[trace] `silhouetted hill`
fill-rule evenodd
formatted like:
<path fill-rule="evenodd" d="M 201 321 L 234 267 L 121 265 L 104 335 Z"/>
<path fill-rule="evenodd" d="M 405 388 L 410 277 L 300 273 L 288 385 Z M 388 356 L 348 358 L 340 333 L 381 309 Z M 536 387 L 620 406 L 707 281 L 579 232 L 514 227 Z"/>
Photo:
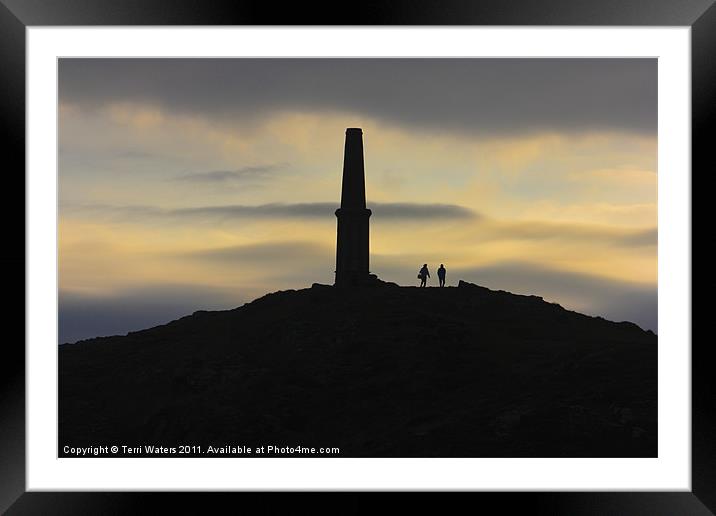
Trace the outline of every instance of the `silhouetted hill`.
<path fill-rule="evenodd" d="M 460 287 L 423 289 L 390 285 L 346 291 L 322 285 L 270 294 L 233 310 L 197 313 L 158 327 L 121 336 L 93 339 L 59 347 L 60 455 L 64 446 L 114 445 L 214 445 L 340 447 L 340 456 L 464 456 L 468 457 L 557 456 L 657 456 L 657 336 L 628 322 L 617 323 L 576 313 L 533 296 L 520 296 L 460 282 Z"/>

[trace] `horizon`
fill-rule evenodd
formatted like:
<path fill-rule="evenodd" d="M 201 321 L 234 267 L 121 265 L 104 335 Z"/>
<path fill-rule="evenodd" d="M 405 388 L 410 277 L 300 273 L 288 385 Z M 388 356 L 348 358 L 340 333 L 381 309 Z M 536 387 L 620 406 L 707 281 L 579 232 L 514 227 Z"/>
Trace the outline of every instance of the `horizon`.
<path fill-rule="evenodd" d="M 448 286 L 460 279 L 493 289 L 538 296 L 572 310 L 657 331 L 657 218 L 656 59 L 59 59 L 59 161 L 59 343 L 125 333 L 165 323 L 196 311 L 234 308 L 270 292 L 334 283 L 336 219 L 332 212 L 339 206 L 344 128 L 363 127 L 367 203 L 371 210 L 371 270 L 381 279 L 412 287 L 418 268 L 427 261 L 433 278 L 438 265 L 445 262 Z"/>

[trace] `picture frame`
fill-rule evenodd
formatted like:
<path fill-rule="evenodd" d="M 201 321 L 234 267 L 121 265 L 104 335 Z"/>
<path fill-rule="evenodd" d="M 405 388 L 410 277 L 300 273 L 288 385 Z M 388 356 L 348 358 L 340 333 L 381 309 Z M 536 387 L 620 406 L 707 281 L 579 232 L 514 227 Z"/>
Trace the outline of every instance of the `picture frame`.
<path fill-rule="evenodd" d="M 691 26 L 692 42 L 692 192 L 704 194 L 693 186 L 694 170 L 703 169 L 702 176 L 714 161 L 707 150 L 716 121 L 716 69 L 712 64 L 716 55 L 716 11 L 712 0 L 676 2 L 662 0 L 603 2 L 598 7 L 585 1 L 508 1 L 473 2 L 465 1 L 392 3 L 371 9 L 359 9 L 355 17 L 343 18 L 335 11 L 297 5 L 280 12 L 254 2 L 218 2 L 200 6 L 190 1 L 115 2 L 96 0 L 89 5 L 73 0 L 0 0 L 0 66 L 3 71 L 3 124 L 7 129 L 5 155 L 12 158 L 8 172 L 25 167 L 25 29 L 30 26 L 141 25 L 465 25 L 670 25 Z M 579 514 L 625 513 L 632 514 L 705 514 L 716 511 L 716 449 L 712 443 L 716 432 L 715 384 L 710 371 L 709 343 L 692 338 L 692 492 L 574 493 L 474 493 L 471 504 L 498 504 L 502 510 L 522 508 L 534 513 Z M 181 511 L 195 511 L 211 502 L 204 493 L 192 501 L 171 499 L 169 494 L 97 493 L 41 493 L 25 491 L 25 358 L 24 339 L 16 338 L 7 342 L 3 368 L 0 467 L 0 510 L 9 509 L 11 514 L 77 514 L 89 509 L 95 514 L 111 510 L 134 513 L 150 499 L 163 505 L 177 504 Z M 3 257 L 12 282 L 21 282 L 18 270 L 26 268 L 25 227 L 10 224 L 6 229 L 16 246 Z M 14 302 L 5 311 L 5 321 L 15 323 L 24 317 L 24 303 Z M 24 181 L 18 173 L 7 173 L 7 192 L 25 191 Z M 358 500 L 353 493 L 339 502 L 348 510 L 359 510 Z M 19 208 L 5 202 L 6 220 L 16 220 Z M 306 498 L 291 503 L 314 503 Z"/>

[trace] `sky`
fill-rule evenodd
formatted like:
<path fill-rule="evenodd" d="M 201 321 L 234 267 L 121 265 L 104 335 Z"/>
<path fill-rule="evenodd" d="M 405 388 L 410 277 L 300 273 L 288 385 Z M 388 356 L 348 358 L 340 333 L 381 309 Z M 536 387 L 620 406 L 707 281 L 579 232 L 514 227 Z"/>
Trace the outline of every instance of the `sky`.
<path fill-rule="evenodd" d="M 367 203 L 371 210 L 371 271 L 387 281 L 416 286 L 418 268 L 427 261 L 432 272 L 444 262 L 449 286 L 462 279 L 494 289 L 541 296 L 566 308 L 657 331 L 657 60 L 645 59 L 59 59 L 59 342 L 142 330 L 200 310 L 234 308 L 272 291 L 309 287 L 313 282 L 332 284 L 335 265 L 336 209 L 339 203 L 345 128 L 363 128 Z"/>

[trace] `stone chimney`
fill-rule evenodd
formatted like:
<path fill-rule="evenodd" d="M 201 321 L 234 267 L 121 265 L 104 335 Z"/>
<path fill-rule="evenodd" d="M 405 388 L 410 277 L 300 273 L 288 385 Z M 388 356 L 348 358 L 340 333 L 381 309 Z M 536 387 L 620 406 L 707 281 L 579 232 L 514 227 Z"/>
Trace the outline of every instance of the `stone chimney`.
<path fill-rule="evenodd" d="M 337 244 L 335 280 L 335 286 L 355 286 L 363 284 L 370 280 L 369 264 L 369 219 L 371 215 L 371 210 L 366 208 L 365 179 L 362 128 L 347 128 L 346 133 L 342 181 L 341 204 L 339 209 L 335 212 L 337 219 Z"/>

